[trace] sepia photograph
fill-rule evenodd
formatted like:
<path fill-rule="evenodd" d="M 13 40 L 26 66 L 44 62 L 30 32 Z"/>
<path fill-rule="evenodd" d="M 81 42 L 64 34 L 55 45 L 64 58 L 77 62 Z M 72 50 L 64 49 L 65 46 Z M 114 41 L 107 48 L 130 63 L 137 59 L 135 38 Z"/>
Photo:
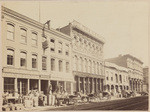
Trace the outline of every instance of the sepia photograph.
<path fill-rule="evenodd" d="M 148 0 L 64 0 L 59 0 L 11 1 L 0 1 L 1 8 L 0 55 L 1 74 L 0 87 L 1 94 L 0 99 L 1 107 L 0 111 L 72 111 L 145 111 L 149 111 L 149 51 L 148 52 L 149 42 L 150 8 Z"/>

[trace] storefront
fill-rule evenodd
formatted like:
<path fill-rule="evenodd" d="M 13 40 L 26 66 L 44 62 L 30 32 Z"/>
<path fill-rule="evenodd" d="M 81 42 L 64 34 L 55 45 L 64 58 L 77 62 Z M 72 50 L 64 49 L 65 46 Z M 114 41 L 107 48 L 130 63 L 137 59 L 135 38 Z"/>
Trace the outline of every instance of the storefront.
<path fill-rule="evenodd" d="M 95 93 L 98 92 L 103 91 L 103 87 L 104 83 L 103 85 L 104 81 L 104 77 L 103 76 L 91 74 L 78 72 L 74 72 L 75 80 L 75 84 L 73 84 L 77 87 L 74 89 L 74 93 L 75 91 L 78 92 L 83 92 L 85 94 Z"/>

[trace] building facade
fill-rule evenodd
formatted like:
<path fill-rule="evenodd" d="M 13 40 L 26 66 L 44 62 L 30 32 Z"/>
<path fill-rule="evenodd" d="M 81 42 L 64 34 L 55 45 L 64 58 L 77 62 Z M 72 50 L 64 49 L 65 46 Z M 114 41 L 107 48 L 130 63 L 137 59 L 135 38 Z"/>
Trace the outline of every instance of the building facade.
<path fill-rule="evenodd" d="M 72 57 L 71 50 L 71 37 L 68 36 L 58 31 L 51 28 L 45 28 L 43 32 L 43 24 L 29 18 L 7 8 L 2 7 L 2 20 L 1 18 L 2 32 L 1 34 L 2 36 L 2 88 L 3 92 L 7 92 L 15 96 L 18 92 L 25 95 L 31 90 L 37 89 L 39 91 L 43 91 L 47 95 L 47 89 L 51 81 L 53 92 L 56 88 L 56 84 L 60 84 L 62 89 L 67 91 L 70 95 L 73 91 L 73 86 L 74 78 L 72 74 L 71 61 Z M 44 48 L 46 44 L 47 49 Z M 43 34 L 45 38 L 43 38 Z"/>
<path fill-rule="evenodd" d="M 66 26 L 58 30 L 72 37 L 72 63 L 74 79 L 75 80 L 74 87 L 74 91 L 86 93 L 84 94 L 87 94 L 96 92 L 104 90 L 103 89 L 104 77 L 104 70 L 103 51 L 104 39 L 102 38 L 97 34 L 93 32 L 89 29 L 76 21 L 73 21 L 73 22 Z"/>
<path fill-rule="evenodd" d="M 144 67 L 143 70 L 144 81 L 143 84 L 143 91 L 149 92 L 149 67 Z"/>
<path fill-rule="evenodd" d="M 128 54 L 126 55 L 120 55 L 117 57 L 108 59 L 105 61 L 111 62 L 123 67 L 127 68 L 129 73 L 129 80 L 130 90 L 137 92 L 139 92 L 143 91 L 143 70 L 142 68 L 143 62 L 135 57 L 132 56 Z"/>
<path fill-rule="evenodd" d="M 105 62 L 105 87 L 104 85 L 105 91 L 107 91 L 113 93 L 115 97 L 116 93 L 122 92 L 120 91 L 122 90 L 129 90 L 129 78 L 128 69 L 124 67 L 119 66 L 113 63 L 107 62 Z"/>
<path fill-rule="evenodd" d="M 138 92 L 141 92 L 143 87 L 143 71 L 142 66 L 143 62 L 136 58 L 130 55 L 125 55 L 114 58 L 108 59 L 104 62 L 103 55 L 103 47 L 105 42 L 103 38 L 97 34 L 81 24 L 76 21 L 71 22 L 67 26 L 60 28 L 56 30 L 51 28 L 49 28 L 49 24 L 44 25 L 38 22 L 20 14 L 7 8 L 3 7 L 2 8 L 1 22 L 2 28 L 1 32 L 2 38 L 2 91 L 10 93 L 14 96 L 18 94 L 22 94 L 26 95 L 30 90 L 34 90 L 43 91 L 44 95 L 48 93 L 48 88 L 51 81 L 52 87 L 52 92 L 56 90 L 58 84 L 59 86 L 60 84 L 61 90 L 66 90 L 68 93 L 73 94 L 73 92 L 83 92 L 84 94 L 88 94 L 106 90 L 110 92 L 117 92 L 121 90 L 130 90 Z"/>

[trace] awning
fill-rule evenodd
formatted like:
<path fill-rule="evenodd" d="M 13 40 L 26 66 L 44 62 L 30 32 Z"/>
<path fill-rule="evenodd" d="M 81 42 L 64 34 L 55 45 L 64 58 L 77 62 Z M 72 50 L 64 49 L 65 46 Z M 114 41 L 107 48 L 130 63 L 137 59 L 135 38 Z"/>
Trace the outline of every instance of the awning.
<path fill-rule="evenodd" d="M 103 75 L 99 75 L 88 73 L 81 72 L 73 71 L 73 75 L 75 76 L 84 77 L 89 77 L 96 78 L 100 78 L 104 79 L 105 77 Z"/>

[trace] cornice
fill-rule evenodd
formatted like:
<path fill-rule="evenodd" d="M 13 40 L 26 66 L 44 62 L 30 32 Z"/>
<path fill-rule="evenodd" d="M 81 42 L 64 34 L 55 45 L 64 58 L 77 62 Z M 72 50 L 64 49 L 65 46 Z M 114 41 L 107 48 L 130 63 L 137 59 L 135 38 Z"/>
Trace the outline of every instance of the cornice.
<path fill-rule="evenodd" d="M 43 24 L 28 17 L 16 12 L 12 10 L 2 6 L 2 14 L 6 15 L 18 20 L 30 25 L 35 27 L 41 30 L 42 30 L 43 26 Z M 50 28 L 50 30 L 49 31 L 46 27 L 45 31 L 48 33 L 50 33 L 63 38 L 70 41 L 72 38 L 71 37 L 60 32 L 54 29 Z"/>
<path fill-rule="evenodd" d="M 104 44 L 105 43 L 105 39 L 103 37 L 96 33 L 91 30 L 85 26 L 78 22 L 74 20 L 74 21 L 70 23 L 71 27 L 74 28 L 75 28 L 79 30 L 89 36 L 89 37 L 94 39 Z"/>

